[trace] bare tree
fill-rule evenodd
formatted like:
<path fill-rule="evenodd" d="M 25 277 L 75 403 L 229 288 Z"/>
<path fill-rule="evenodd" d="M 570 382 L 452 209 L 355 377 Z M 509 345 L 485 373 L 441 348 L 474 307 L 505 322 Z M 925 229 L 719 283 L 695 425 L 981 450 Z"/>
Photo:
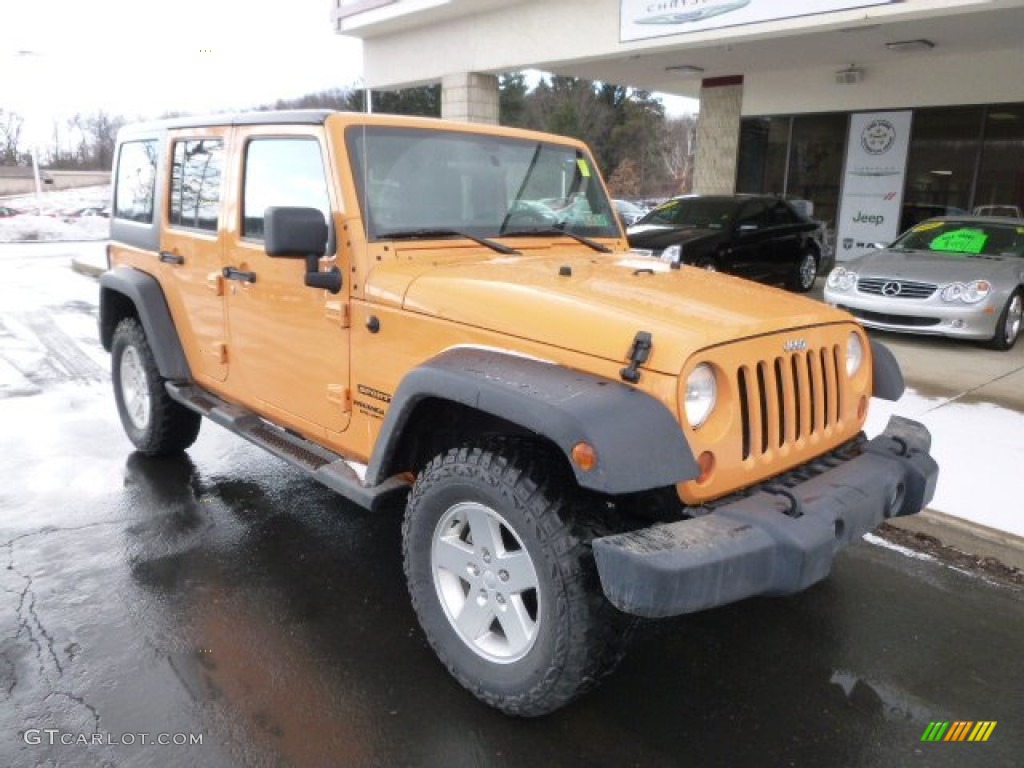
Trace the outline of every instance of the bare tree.
<path fill-rule="evenodd" d="M 15 112 L 0 110 L 0 165 L 17 165 L 21 157 L 21 153 L 19 149 L 21 138 L 21 134 L 24 124 L 24 119 Z"/>
<path fill-rule="evenodd" d="M 696 130 L 697 120 L 695 115 L 685 115 L 681 117 L 667 119 L 661 153 L 668 175 L 672 178 L 676 193 L 686 193 L 691 192 L 696 142 Z"/>
<path fill-rule="evenodd" d="M 120 116 L 111 116 L 101 110 L 85 117 L 83 128 L 89 148 L 89 157 L 87 163 L 89 167 L 99 169 L 108 169 L 111 165 L 118 131 L 125 123 L 124 118 Z"/>

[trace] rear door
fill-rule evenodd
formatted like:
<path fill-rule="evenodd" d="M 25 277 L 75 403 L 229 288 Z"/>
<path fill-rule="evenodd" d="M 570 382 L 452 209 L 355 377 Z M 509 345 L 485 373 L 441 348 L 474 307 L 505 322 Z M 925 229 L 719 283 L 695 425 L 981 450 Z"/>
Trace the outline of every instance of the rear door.
<path fill-rule="evenodd" d="M 186 341 L 186 350 L 193 376 L 199 381 L 224 382 L 228 373 L 227 342 L 223 288 L 220 276 L 224 241 L 220 226 L 226 150 L 229 127 L 212 127 L 171 133 L 165 150 L 169 156 L 169 177 L 165 207 L 166 225 L 161 228 L 158 259 L 162 282 L 171 289 L 165 291 L 181 338 Z"/>
<path fill-rule="evenodd" d="M 772 233 L 768 226 L 766 203 L 760 200 L 749 200 L 742 203 L 733 224 L 732 240 L 729 246 L 728 270 L 738 275 L 761 281 L 771 271 L 772 253 Z"/>
<path fill-rule="evenodd" d="M 227 234 L 224 258 L 231 353 L 232 391 L 244 393 L 244 399 L 279 422 L 312 437 L 346 429 L 350 413 L 349 380 L 348 279 L 339 295 L 304 286 L 305 262 L 303 258 L 272 258 L 266 255 L 263 238 L 265 209 L 270 206 L 305 206 L 318 208 L 333 227 L 332 211 L 340 211 L 321 125 L 277 126 L 236 126 L 234 163 L 237 180 L 232 186 L 238 196 Z M 327 254 L 328 262 L 339 265 L 344 275 L 350 274 L 348 254 L 340 261 L 336 250 Z"/>
<path fill-rule="evenodd" d="M 772 272 L 777 279 L 784 279 L 792 275 L 800 260 L 804 235 L 812 226 L 803 220 L 784 202 L 780 200 L 770 207 L 768 214 L 768 224 L 772 233 Z"/>

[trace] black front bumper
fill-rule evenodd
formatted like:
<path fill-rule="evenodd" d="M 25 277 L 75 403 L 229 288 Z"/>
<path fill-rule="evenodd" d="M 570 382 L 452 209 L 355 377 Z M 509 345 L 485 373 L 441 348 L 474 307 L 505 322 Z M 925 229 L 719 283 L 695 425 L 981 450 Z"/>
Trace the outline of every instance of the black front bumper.
<path fill-rule="evenodd" d="M 916 514 L 933 498 L 939 469 L 929 453 L 931 436 L 922 424 L 893 416 L 884 432 L 864 445 L 861 455 L 781 493 L 765 490 L 717 508 L 712 514 L 593 540 L 593 549 L 604 592 L 612 604 L 626 613 L 653 618 L 691 613 L 758 595 L 778 595 L 798 592 L 827 577 L 836 553 L 891 517 Z"/>

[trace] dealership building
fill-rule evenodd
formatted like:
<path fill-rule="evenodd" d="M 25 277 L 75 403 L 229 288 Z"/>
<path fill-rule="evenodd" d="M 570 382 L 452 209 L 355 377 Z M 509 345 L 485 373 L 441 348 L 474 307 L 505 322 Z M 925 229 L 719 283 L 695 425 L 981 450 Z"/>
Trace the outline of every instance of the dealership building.
<path fill-rule="evenodd" d="M 836 228 L 839 259 L 857 254 L 869 243 L 892 240 L 902 227 L 928 215 L 996 205 L 1001 213 L 1024 204 L 1024 0 L 432 0 L 336 0 L 332 18 L 337 33 L 362 38 L 367 87 L 389 89 L 441 82 L 443 117 L 484 122 L 499 122 L 497 74 L 530 68 L 700 99 L 694 191 L 705 193 L 763 192 L 811 201 L 815 216 Z"/>

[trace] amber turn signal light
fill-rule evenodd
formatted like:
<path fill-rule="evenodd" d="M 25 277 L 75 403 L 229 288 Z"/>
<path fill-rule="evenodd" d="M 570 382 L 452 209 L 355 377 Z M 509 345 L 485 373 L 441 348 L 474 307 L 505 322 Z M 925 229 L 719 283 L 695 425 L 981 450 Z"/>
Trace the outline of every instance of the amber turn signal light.
<path fill-rule="evenodd" d="M 713 452 L 705 451 L 697 458 L 697 463 L 700 473 L 696 481 L 699 484 L 704 484 L 709 480 L 715 468 L 715 458 Z"/>
<path fill-rule="evenodd" d="M 597 466 L 597 453 L 593 446 L 585 442 L 579 442 L 572 449 L 571 456 L 574 463 L 583 471 L 590 471 Z"/>

